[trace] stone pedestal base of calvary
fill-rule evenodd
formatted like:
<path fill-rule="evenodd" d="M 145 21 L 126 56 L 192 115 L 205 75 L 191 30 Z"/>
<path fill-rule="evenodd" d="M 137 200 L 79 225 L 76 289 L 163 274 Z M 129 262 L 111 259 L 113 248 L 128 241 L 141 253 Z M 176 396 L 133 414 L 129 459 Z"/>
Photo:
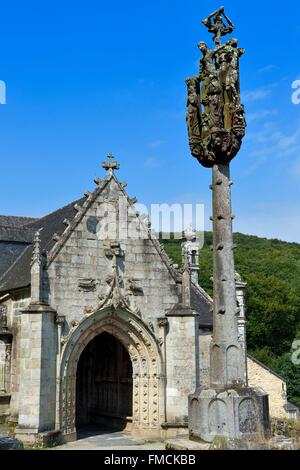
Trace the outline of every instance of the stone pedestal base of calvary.
<path fill-rule="evenodd" d="M 203 54 L 200 64 L 200 74 L 186 81 L 188 90 L 187 121 L 191 153 L 205 168 L 212 168 L 212 176 L 213 214 L 211 218 L 213 225 L 213 261 L 214 267 L 213 282 L 214 286 L 213 319 L 213 336 L 210 353 L 210 387 L 199 387 L 193 395 L 189 396 L 189 439 L 210 442 L 220 438 L 239 440 L 268 437 L 270 425 L 269 421 L 268 396 L 263 390 L 249 388 L 243 347 L 238 338 L 238 310 L 236 294 L 233 235 L 232 230 L 231 187 L 233 183 L 230 178 L 230 161 L 238 154 L 245 132 L 246 125 L 244 109 L 240 99 L 239 58 L 244 54 L 244 50 L 239 48 L 237 39 L 229 39 L 225 44 L 221 44 L 222 37 L 234 31 L 234 26 L 221 7 L 202 22 L 214 36 L 215 47 L 211 49 L 203 42 L 199 43 L 199 48 Z"/>
<path fill-rule="evenodd" d="M 191 440 L 213 442 L 216 438 L 235 439 L 239 440 L 248 439 L 260 439 L 268 436 L 269 430 L 268 403 L 268 397 L 263 391 L 250 388 L 240 387 L 230 387 L 226 389 L 221 389 L 205 388 L 201 389 L 189 397 L 189 436 Z"/>

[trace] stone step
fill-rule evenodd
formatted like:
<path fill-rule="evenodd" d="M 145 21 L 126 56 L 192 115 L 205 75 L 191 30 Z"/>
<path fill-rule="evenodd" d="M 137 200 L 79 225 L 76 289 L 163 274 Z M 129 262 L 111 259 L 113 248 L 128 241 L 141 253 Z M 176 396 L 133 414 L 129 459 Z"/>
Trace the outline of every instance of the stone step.
<path fill-rule="evenodd" d="M 165 443 L 165 446 L 166 450 L 192 451 L 201 451 L 208 450 L 210 449 L 210 445 L 209 443 L 201 442 L 195 442 L 190 440 L 188 436 L 181 436 L 176 438 L 167 440 Z"/>

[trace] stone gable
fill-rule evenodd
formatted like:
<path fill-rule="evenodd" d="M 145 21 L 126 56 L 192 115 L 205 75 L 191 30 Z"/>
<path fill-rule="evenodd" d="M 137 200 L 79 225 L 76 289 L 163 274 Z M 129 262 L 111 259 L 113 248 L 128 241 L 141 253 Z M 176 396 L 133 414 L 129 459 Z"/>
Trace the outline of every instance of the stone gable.
<path fill-rule="evenodd" d="M 108 294 L 110 287 L 110 279 L 114 273 L 113 260 L 109 252 L 111 243 L 119 244 L 119 248 L 123 255 L 117 258 L 117 268 L 121 293 L 132 307 L 139 309 L 141 317 L 146 321 L 161 317 L 179 301 L 176 283 L 155 243 L 148 234 L 148 228 L 139 217 L 124 190 L 112 174 L 104 184 L 102 189 L 82 215 L 80 222 L 73 228 L 68 237 L 46 269 L 44 283 L 50 305 L 57 310 L 58 315 L 66 316 L 67 322 L 74 320 L 79 321 L 88 309 L 95 309 Z"/>

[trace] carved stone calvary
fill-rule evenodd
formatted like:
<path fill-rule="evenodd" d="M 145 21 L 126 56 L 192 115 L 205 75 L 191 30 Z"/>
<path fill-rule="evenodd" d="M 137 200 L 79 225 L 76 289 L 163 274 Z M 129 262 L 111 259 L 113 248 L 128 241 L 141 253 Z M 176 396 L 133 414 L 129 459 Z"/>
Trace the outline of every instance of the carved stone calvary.
<path fill-rule="evenodd" d="M 245 51 L 238 47 L 237 39 L 229 39 L 225 44 L 221 45 L 221 37 L 233 31 L 234 26 L 224 13 L 224 9 L 222 8 L 203 21 L 209 31 L 214 33 L 215 48 L 211 49 L 203 42 L 198 43 L 198 47 L 203 56 L 200 61 L 200 74 L 186 80 L 188 92 L 187 107 L 187 120 L 190 150 L 193 156 L 205 167 L 211 167 L 216 163 L 228 163 L 234 158 L 240 149 L 246 126 L 244 107 L 241 103 L 240 94 L 239 60 Z M 229 23 L 228 27 L 224 24 L 222 14 Z"/>
<path fill-rule="evenodd" d="M 189 142 L 192 155 L 197 158 L 202 167 L 212 167 L 213 219 L 214 300 L 213 307 L 213 335 L 210 354 L 210 388 L 202 387 L 189 397 L 189 420 L 190 438 L 212 442 L 216 437 L 237 438 L 249 437 L 266 434 L 269 430 L 268 397 L 262 390 L 249 389 L 245 361 L 245 352 L 238 336 L 238 310 L 236 294 L 235 269 L 233 250 L 231 196 L 230 163 L 240 149 L 246 126 L 244 110 L 240 97 L 239 59 L 245 51 L 239 48 L 237 39 L 230 39 L 222 46 L 220 38 L 233 31 L 234 25 L 225 14 L 223 6 L 202 22 L 214 36 L 215 47 L 211 49 L 202 41 L 198 46 L 204 56 L 200 61 L 200 74 L 186 81 L 188 89 L 187 118 Z"/>
<path fill-rule="evenodd" d="M 124 289 L 124 281 L 119 272 L 119 268 L 118 259 L 123 259 L 124 254 L 118 242 L 110 242 L 108 247 L 106 248 L 105 253 L 106 257 L 112 260 L 112 274 L 106 277 L 106 281 L 108 288 L 106 292 L 98 294 L 99 303 L 96 308 L 91 307 L 86 309 L 86 314 L 91 314 L 111 306 L 114 311 L 121 307 L 134 315 L 140 316 L 140 311 L 138 307 L 132 305 L 129 298 L 133 295 L 132 280 L 128 280 L 128 288 Z"/>

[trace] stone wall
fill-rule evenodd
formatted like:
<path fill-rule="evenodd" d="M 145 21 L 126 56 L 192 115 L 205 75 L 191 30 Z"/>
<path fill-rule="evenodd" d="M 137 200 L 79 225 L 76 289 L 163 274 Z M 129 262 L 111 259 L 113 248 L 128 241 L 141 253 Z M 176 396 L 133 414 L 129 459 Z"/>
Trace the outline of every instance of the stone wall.
<path fill-rule="evenodd" d="M 199 383 L 199 352 L 198 348 L 199 342 L 199 317 L 190 315 L 192 316 L 180 317 L 173 316 L 168 317 L 169 323 L 169 330 L 166 339 L 166 346 L 167 354 L 166 358 L 167 384 L 166 394 L 167 414 L 166 419 L 168 424 L 187 424 L 188 410 L 188 403 L 187 399 L 188 395 L 194 392 Z"/>
<path fill-rule="evenodd" d="M 13 333 L 10 363 L 10 385 L 9 390 L 10 398 L 9 402 L 10 404 L 9 417 L 10 421 L 17 423 L 19 411 L 19 394 L 20 372 L 20 360 L 19 356 L 20 346 L 21 311 L 21 310 L 29 305 L 30 299 L 30 294 L 29 289 L 25 289 L 9 297 L 4 303 L 7 308 L 7 323 L 8 329 Z"/>
<path fill-rule="evenodd" d="M 45 298 L 60 317 L 66 317 L 62 334 L 66 339 L 73 328 L 87 316 L 96 311 L 109 295 L 111 278 L 117 270 L 119 281 L 118 295 L 125 299 L 131 310 L 138 309 L 139 315 L 145 326 L 153 332 L 167 367 L 167 414 L 173 422 L 178 421 L 183 422 L 187 416 L 187 395 L 195 390 L 195 378 L 199 369 L 196 363 L 198 357 L 196 337 L 200 329 L 195 327 L 195 318 L 170 319 L 165 340 L 160 321 L 180 300 L 177 283 L 163 258 L 158 244 L 149 239 L 147 227 L 140 222 L 134 209 L 113 177 L 92 203 L 48 266 L 43 281 Z M 118 242 L 120 251 L 115 262 L 109 254 L 112 241 Z M 165 421 L 166 416 L 159 415 L 161 424 Z M 127 206 L 125 215 L 119 208 Z"/>
<path fill-rule="evenodd" d="M 201 385 L 210 386 L 210 351 L 211 335 L 211 331 L 200 329 L 199 341 L 200 361 L 199 360 L 200 366 L 200 379 Z"/>
<path fill-rule="evenodd" d="M 107 281 L 108 276 L 112 275 L 112 260 L 105 254 L 111 240 L 118 240 L 124 255 L 118 262 L 119 275 L 122 282 L 122 292 L 130 297 L 130 302 L 140 308 L 141 314 L 145 323 L 152 321 L 155 328 L 155 319 L 163 316 L 178 300 L 177 285 L 150 239 L 137 238 L 139 228 L 136 215 L 133 209 L 129 208 L 126 220 L 119 222 L 122 228 L 122 223 L 127 224 L 129 237 L 125 239 L 120 238 L 116 228 L 116 219 L 121 216 L 118 213 L 118 206 L 127 203 L 125 197 L 121 192 L 114 180 L 110 181 L 99 197 L 90 207 L 48 268 L 44 286 L 47 290 L 49 303 L 57 311 L 58 315 L 66 317 L 65 330 L 72 320 L 80 321 L 85 313 L 86 307 L 96 308 L 99 303 L 99 296 L 105 296 L 109 288 Z M 79 284 L 81 279 L 93 281 L 93 288 L 82 288 Z M 133 281 L 140 292 L 129 291 Z M 120 198 L 121 203 L 107 202 L 112 198 L 116 199 Z M 104 232 L 107 238 L 103 239 Z"/>
<path fill-rule="evenodd" d="M 262 388 L 264 390 L 269 394 L 269 401 L 270 413 L 271 417 L 280 418 L 284 418 L 288 416 L 283 406 L 287 403 L 286 395 L 286 382 L 281 378 L 274 373 L 269 370 L 253 359 L 248 356 L 248 378 L 250 386 Z"/>
<path fill-rule="evenodd" d="M 271 417 L 284 418 L 288 417 L 284 407 L 287 401 L 286 396 L 286 382 L 270 370 L 252 358 L 248 356 L 247 362 L 249 386 L 260 388 L 269 394 L 269 404 Z M 200 369 L 201 385 L 209 385 L 210 376 L 209 361 L 210 356 L 209 352 L 211 337 L 211 332 L 206 332 L 202 330 L 200 337 Z"/>
<path fill-rule="evenodd" d="M 55 429 L 55 419 L 56 364 L 57 342 L 55 319 L 55 312 L 45 307 L 38 306 L 34 308 L 30 305 L 27 310 L 22 313 L 20 348 L 20 374 L 19 407 L 19 428 L 30 429 L 34 432 L 41 432 Z"/>
<path fill-rule="evenodd" d="M 38 432 L 54 429 L 55 424 L 60 428 L 60 417 L 72 434 L 74 430 L 74 414 L 76 369 L 80 354 L 69 369 L 63 358 L 69 348 L 80 348 L 82 344 L 82 334 L 86 335 L 86 341 L 99 331 L 107 331 L 119 335 L 131 357 L 139 366 L 134 375 L 134 418 L 143 432 L 147 426 L 156 431 L 165 422 L 180 426 L 186 423 L 188 411 L 188 397 L 200 382 L 200 368 L 209 377 L 209 347 L 208 334 L 199 330 L 199 317 L 191 311 L 189 315 L 173 315 L 169 312 L 181 302 L 180 287 L 175 273 L 156 240 L 150 239 L 147 224 L 142 224 L 121 186 L 112 175 L 105 184 L 99 183 L 101 190 L 88 197 L 89 205 L 83 213 L 77 205 L 75 221 L 64 221 L 66 228 L 65 233 L 53 241 L 53 246 L 47 256 L 47 261 L 42 280 L 42 300 L 51 307 L 44 305 L 45 311 L 34 311 L 34 305 L 29 303 L 29 291 L 24 292 L 9 301 L 10 321 L 14 334 L 11 381 L 12 397 L 11 415 L 13 420 L 19 419 L 19 433 L 29 428 Z M 99 312 L 101 319 L 98 324 L 94 323 Z M 56 316 L 61 327 L 54 323 Z M 119 210 L 126 205 L 126 212 Z M 91 322 L 90 328 L 84 329 Z"/>

